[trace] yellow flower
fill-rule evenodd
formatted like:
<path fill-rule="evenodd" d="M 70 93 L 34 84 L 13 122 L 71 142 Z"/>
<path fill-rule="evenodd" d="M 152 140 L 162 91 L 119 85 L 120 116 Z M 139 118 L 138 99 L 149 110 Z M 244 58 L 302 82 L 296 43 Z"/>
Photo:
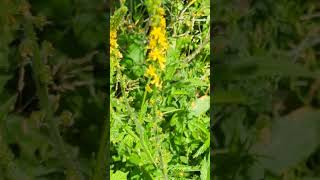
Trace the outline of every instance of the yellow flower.
<path fill-rule="evenodd" d="M 119 46 L 117 42 L 117 31 L 113 30 L 110 33 L 110 52 L 111 56 L 114 56 L 116 58 L 122 58 L 122 55 L 118 48 Z"/>
<path fill-rule="evenodd" d="M 158 48 L 154 48 L 156 49 L 150 51 L 149 56 L 150 59 L 154 61 L 157 61 L 162 55 L 161 56 L 161 52 Z"/>
<path fill-rule="evenodd" d="M 156 69 L 151 65 L 149 65 L 148 69 L 146 71 L 146 75 L 149 77 L 153 77 L 157 76 L 156 71 Z"/>
<path fill-rule="evenodd" d="M 165 38 L 161 38 L 160 40 L 159 38 L 159 44 L 162 49 L 162 50 L 165 55 L 165 52 L 168 48 L 168 43 L 166 39 Z"/>
<path fill-rule="evenodd" d="M 148 49 L 154 49 L 156 47 L 157 43 L 158 42 L 154 39 L 150 39 L 149 46 L 148 44 Z"/>
<path fill-rule="evenodd" d="M 160 20 L 160 27 L 165 29 L 166 27 L 166 23 L 165 18 L 162 17 Z"/>
<path fill-rule="evenodd" d="M 116 42 L 117 36 L 117 32 L 115 31 L 111 31 L 110 34 L 110 46 L 113 47 L 117 46 L 117 40 Z"/>
<path fill-rule="evenodd" d="M 160 80 L 158 76 L 153 77 L 153 80 L 151 82 L 151 84 L 154 84 L 157 88 L 161 88 L 162 86 L 162 82 L 161 84 Z"/>
<path fill-rule="evenodd" d="M 159 65 L 161 70 L 164 70 L 165 69 L 165 65 L 166 59 L 163 57 L 159 57 L 158 59 Z"/>
<path fill-rule="evenodd" d="M 163 35 L 162 29 L 159 27 L 154 27 L 153 29 L 152 27 L 151 35 L 150 33 L 151 37 L 153 37 L 154 39 L 158 39 L 156 38 Z"/>

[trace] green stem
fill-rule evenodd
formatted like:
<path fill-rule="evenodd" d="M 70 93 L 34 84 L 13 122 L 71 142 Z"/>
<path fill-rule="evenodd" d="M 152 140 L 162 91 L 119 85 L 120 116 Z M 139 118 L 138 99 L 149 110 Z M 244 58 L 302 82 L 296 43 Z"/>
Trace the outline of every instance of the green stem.
<path fill-rule="evenodd" d="M 168 172 L 166 165 L 165 166 L 164 161 L 162 151 L 161 145 L 159 145 L 158 154 L 159 152 L 160 160 L 161 170 L 164 180 L 168 180 L 168 179 L 167 170 Z M 160 139 L 158 133 L 156 134 L 157 136 L 157 142 L 160 143 Z M 156 132 L 158 132 L 157 129 Z"/>
<path fill-rule="evenodd" d="M 111 156 L 109 154 L 110 140 L 109 142 L 110 136 L 110 127 L 109 122 L 111 121 L 105 121 L 104 128 L 100 144 L 100 146 L 98 154 L 96 161 L 96 165 L 94 174 L 91 179 L 94 180 L 100 180 L 109 179 L 109 175 L 108 171 L 110 159 L 107 158 Z M 106 114 L 109 115 L 110 113 L 110 106 L 107 110 Z M 109 102 L 110 98 L 109 99 L 108 97 L 107 102 Z"/>
<path fill-rule="evenodd" d="M 168 180 L 168 173 L 167 164 L 165 164 L 163 156 L 162 151 L 161 145 L 159 145 L 159 150 L 158 150 L 160 158 L 161 171 L 163 176 L 164 180 Z M 159 144 L 160 142 L 161 144 L 160 139 L 158 135 L 158 129 L 156 132 L 157 137 L 157 141 Z M 163 94 L 161 91 L 160 96 L 163 96 Z M 153 116 L 156 117 L 156 115 Z M 156 120 L 155 121 L 156 123 Z"/>
<path fill-rule="evenodd" d="M 144 114 L 140 114 L 138 119 L 134 116 L 129 103 L 125 94 L 125 90 L 124 79 L 122 75 L 120 70 L 117 71 L 119 72 L 117 72 L 121 78 L 120 79 L 121 90 L 127 107 L 128 113 L 129 111 L 129 116 L 133 119 L 136 126 L 137 132 L 138 132 L 140 141 L 143 149 L 147 154 L 150 161 L 154 163 L 152 164 L 156 167 L 154 168 L 158 168 L 158 167 L 154 159 L 153 158 L 149 149 L 146 145 L 144 138 L 144 130 L 141 124 L 140 123 L 140 119 L 143 115 Z M 143 99 L 142 106 L 143 106 L 145 100 L 146 94 L 146 89 L 144 95 L 144 101 Z"/>
<path fill-rule="evenodd" d="M 139 118 L 139 122 L 142 122 L 142 118 L 144 114 L 145 110 L 144 112 L 145 106 L 145 104 L 147 92 L 146 87 L 144 90 L 144 94 L 140 109 Z M 149 78 L 147 84 L 149 84 L 151 79 L 152 78 Z"/>

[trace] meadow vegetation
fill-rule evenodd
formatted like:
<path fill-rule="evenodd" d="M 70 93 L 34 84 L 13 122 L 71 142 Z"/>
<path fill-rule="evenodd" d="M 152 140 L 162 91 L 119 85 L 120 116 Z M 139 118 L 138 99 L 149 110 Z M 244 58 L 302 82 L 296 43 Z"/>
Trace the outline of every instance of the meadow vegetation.
<path fill-rule="evenodd" d="M 98 0 L 89 1 L 53 0 L 44 1 L 40 0 L 0 0 L 0 7 L 0 139 L 0 180 L 60 180 L 64 179 L 73 180 L 89 179 L 93 174 L 96 164 L 96 158 L 106 111 L 107 83 L 106 49 L 105 47 L 106 25 L 105 21 L 106 13 L 102 2 Z M 106 173 L 102 179 L 106 178 Z"/>
<path fill-rule="evenodd" d="M 319 119 L 320 115 L 319 107 L 320 103 L 319 79 L 320 75 L 319 52 L 319 15 L 320 5 L 318 1 L 282 0 L 277 1 L 269 0 L 216 0 L 213 4 L 213 11 L 214 17 L 212 27 L 214 31 L 213 62 L 214 87 L 212 108 L 214 113 L 213 117 L 211 145 L 212 171 L 215 179 L 232 180 L 256 180 L 260 179 L 275 180 L 311 180 L 320 178 L 320 145 L 319 136 L 320 123 Z"/>
<path fill-rule="evenodd" d="M 209 41 L 210 2 L 206 0 L 189 0 L 184 1 L 176 0 L 146 0 L 140 1 L 128 0 L 115 3 L 111 18 L 110 41 L 111 60 L 110 64 L 111 84 L 110 130 L 111 150 L 111 179 L 197 179 L 208 180 L 210 176 L 209 148 L 210 144 L 209 121 L 209 105 L 210 95 L 209 64 L 210 60 Z"/>

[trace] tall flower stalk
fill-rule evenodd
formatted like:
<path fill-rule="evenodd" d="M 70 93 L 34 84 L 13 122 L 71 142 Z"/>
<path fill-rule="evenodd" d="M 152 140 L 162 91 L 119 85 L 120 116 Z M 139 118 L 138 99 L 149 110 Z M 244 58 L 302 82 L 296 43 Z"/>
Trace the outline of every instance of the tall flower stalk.
<path fill-rule="evenodd" d="M 147 47 L 149 51 L 147 61 L 149 65 L 146 71 L 145 76 L 152 80 L 147 84 L 146 88 L 148 92 L 151 92 L 152 90 L 151 86 L 153 85 L 158 88 L 162 88 L 162 83 L 160 79 L 161 71 L 165 71 L 166 57 L 166 52 L 168 48 L 168 42 L 166 36 L 166 29 L 165 10 L 161 6 L 161 0 L 153 1 L 148 0 L 147 5 L 148 11 L 151 18 L 151 31 L 149 35 L 149 43 Z"/>

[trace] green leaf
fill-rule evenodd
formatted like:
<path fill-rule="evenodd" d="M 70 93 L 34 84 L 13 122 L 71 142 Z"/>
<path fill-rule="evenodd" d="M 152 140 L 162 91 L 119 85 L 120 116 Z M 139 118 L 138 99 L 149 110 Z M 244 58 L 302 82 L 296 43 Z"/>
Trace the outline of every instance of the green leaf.
<path fill-rule="evenodd" d="M 208 96 L 203 96 L 199 98 L 192 104 L 191 113 L 192 115 L 199 116 L 204 113 L 208 111 L 210 107 L 210 97 Z"/>
<path fill-rule="evenodd" d="M 268 131 L 264 131 L 264 135 L 260 142 L 259 142 L 252 147 L 252 152 L 265 156 L 260 159 L 260 164 L 265 168 L 275 173 L 280 174 L 296 165 L 309 157 L 317 148 L 320 144 L 319 137 L 320 123 L 319 119 L 320 115 L 320 111 L 309 108 L 301 108 L 284 117 L 275 120 L 271 127 Z"/>
<path fill-rule="evenodd" d="M 110 179 L 113 180 L 127 180 L 127 174 L 129 173 L 125 173 L 121 171 L 116 171 L 115 174 L 112 170 L 111 172 L 111 176 Z"/>
<path fill-rule="evenodd" d="M 201 175 L 200 176 L 201 180 L 210 180 L 210 154 L 209 154 L 207 159 L 206 157 L 202 160 L 201 165 L 201 173 L 200 171 Z"/>
<path fill-rule="evenodd" d="M 144 47 L 138 44 L 132 44 L 129 46 L 128 53 L 127 57 L 131 59 L 132 59 L 135 64 L 141 64 L 143 62 L 144 58 Z"/>
<path fill-rule="evenodd" d="M 197 158 L 197 157 L 205 152 L 210 146 L 210 139 L 208 138 L 205 142 L 197 151 L 193 156 L 193 158 Z"/>

